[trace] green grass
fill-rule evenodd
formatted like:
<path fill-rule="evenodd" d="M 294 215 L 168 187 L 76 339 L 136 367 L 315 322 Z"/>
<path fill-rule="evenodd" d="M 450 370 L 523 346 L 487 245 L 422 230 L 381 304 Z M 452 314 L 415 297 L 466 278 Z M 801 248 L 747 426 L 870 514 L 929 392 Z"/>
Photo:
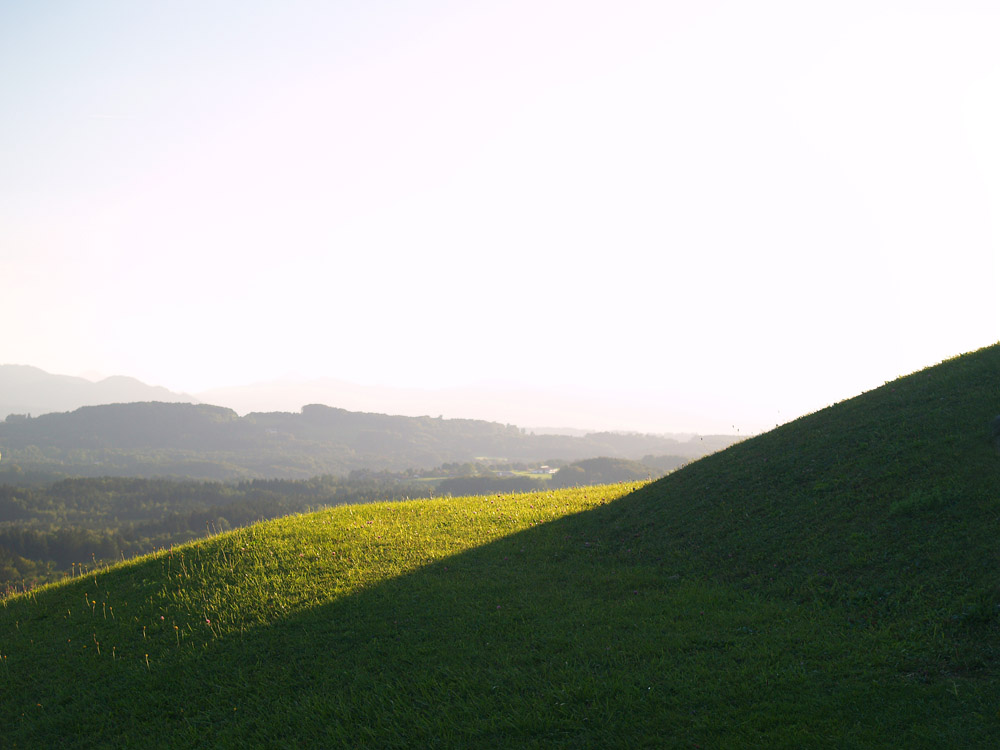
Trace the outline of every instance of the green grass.
<path fill-rule="evenodd" d="M 1000 411 L 1000 348 L 993 347 L 923 371 L 700 460 L 652 484 L 346 507 L 262 524 L 5 600 L 0 615 L 0 746 L 9 747 L 868 747 L 993 747 L 1000 732 L 1000 458 L 987 440 L 989 420 Z"/>

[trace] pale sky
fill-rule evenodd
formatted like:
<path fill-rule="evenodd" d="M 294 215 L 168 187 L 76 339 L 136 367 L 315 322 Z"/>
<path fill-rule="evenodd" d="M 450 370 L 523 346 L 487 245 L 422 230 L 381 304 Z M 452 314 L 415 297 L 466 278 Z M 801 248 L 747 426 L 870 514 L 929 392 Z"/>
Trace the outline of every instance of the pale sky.
<path fill-rule="evenodd" d="M 956 0 L 586 2 L 579 0 L 364 2 L 45 2 L 0 5 L 0 363 L 29 364 L 60 374 L 122 374 L 188 393 L 286 376 L 335 378 L 362 384 L 429 388 L 490 384 L 649 402 L 677 417 L 661 431 L 759 431 L 1000 338 L 1000 3 Z"/>

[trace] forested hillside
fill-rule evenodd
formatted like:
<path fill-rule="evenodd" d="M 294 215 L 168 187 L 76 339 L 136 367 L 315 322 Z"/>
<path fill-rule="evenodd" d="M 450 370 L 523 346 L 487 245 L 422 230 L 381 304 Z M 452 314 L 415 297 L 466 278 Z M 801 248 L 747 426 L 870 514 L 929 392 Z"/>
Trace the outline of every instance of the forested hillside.
<path fill-rule="evenodd" d="M 84 407 L 71 412 L 31 417 L 11 414 L 0 426 L 0 482 L 23 482 L 35 473 L 44 473 L 46 479 L 61 476 L 161 476 L 216 480 L 263 478 L 307 478 L 323 474 L 344 475 L 359 469 L 401 471 L 484 457 L 517 461 L 576 460 L 601 456 L 636 460 L 651 454 L 696 458 L 734 443 L 733 436 L 702 436 L 683 441 L 652 435 L 596 433 L 581 437 L 530 434 L 515 426 L 477 420 L 395 416 L 356 412 L 319 405 L 307 405 L 298 413 L 254 413 L 241 417 L 229 409 L 208 405 L 149 402 Z"/>

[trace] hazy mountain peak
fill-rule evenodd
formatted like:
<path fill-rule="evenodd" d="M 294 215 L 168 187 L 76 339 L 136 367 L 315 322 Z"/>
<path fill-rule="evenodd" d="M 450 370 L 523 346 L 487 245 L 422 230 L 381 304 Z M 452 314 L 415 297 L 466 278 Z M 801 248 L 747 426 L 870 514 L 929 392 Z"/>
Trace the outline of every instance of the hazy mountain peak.
<path fill-rule="evenodd" d="M 36 416 L 47 413 L 71 411 L 83 406 L 144 401 L 179 402 L 197 402 L 191 395 L 175 393 L 164 387 L 148 385 L 130 376 L 109 376 L 95 383 L 82 377 L 54 374 L 30 365 L 6 364 L 0 366 L 0 420 L 10 414 L 31 414 Z"/>

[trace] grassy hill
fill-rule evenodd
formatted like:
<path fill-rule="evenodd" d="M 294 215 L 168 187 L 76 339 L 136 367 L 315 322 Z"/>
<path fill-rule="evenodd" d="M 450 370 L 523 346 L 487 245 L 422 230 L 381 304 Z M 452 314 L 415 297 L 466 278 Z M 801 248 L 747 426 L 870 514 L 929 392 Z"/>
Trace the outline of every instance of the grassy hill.
<path fill-rule="evenodd" d="M 0 744 L 12 747 L 337 747 L 993 747 L 1000 732 L 1000 457 L 989 443 L 989 422 L 1000 410 L 1000 347 L 993 347 L 929 368 L 698 461 L 653 484 L 349 507 L 269 522 L 9 599 L 0 607 Z"/>

